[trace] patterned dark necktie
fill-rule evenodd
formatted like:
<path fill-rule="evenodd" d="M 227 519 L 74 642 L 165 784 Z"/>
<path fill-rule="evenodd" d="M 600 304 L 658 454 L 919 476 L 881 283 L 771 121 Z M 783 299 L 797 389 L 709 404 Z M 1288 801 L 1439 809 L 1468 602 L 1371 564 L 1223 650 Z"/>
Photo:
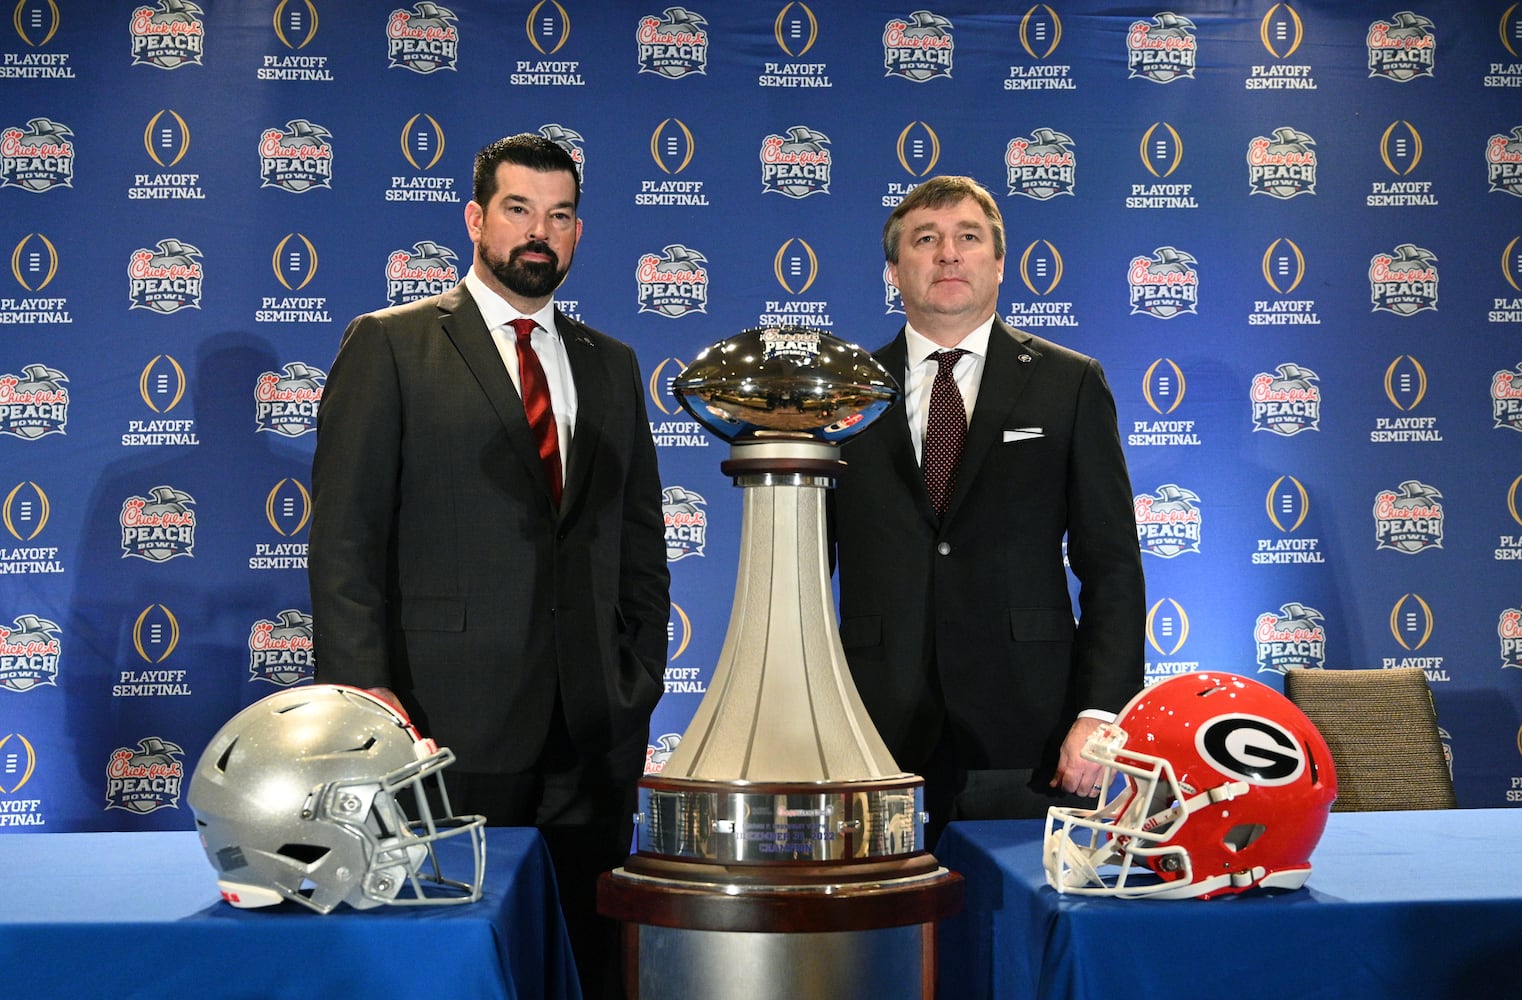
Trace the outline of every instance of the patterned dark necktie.
<path fill-rule="evenodd" d="M 561 460 L 558 442 L 558 433 L 546 375 L 531 342 L 531 334 L 539 325 L 534 321 L 525 317 L 510 321 L 515 332 L 521 394 L 528 423 L 537 443 L 540 458 L 549 481 L 553 499 L 558 508 L 562 490 Z"/>
<path fill-rule="evenodd" d="M 938 369 L 932 384 L 923 452 L 923 473 L 928 494 L 938 517 L 943 517 L 956 483 L 958 465 L 966 435 L 967 425 L 965 405 L 954 378 L 954 370 L 959 358 L 970 352 L 960 349 L 937 351 L 929 356 L 937 361 Z"/>

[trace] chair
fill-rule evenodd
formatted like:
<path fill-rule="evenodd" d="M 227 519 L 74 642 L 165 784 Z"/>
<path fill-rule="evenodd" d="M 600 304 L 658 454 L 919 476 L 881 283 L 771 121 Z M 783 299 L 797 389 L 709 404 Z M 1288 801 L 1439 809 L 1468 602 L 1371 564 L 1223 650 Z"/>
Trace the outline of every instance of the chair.
<path fill-rule="evenodd" d="M 1284 694 L 1311 719 L 1328 743 L 1337 773 L 1339 792 L 1332 811 L 1364 811 L 1457 808 L 1450 768 L 1437 726 L 1435 706 L 1423 670 L 1414 668 L 1340 670 L 1296 668 L 1285 671 Z"/>

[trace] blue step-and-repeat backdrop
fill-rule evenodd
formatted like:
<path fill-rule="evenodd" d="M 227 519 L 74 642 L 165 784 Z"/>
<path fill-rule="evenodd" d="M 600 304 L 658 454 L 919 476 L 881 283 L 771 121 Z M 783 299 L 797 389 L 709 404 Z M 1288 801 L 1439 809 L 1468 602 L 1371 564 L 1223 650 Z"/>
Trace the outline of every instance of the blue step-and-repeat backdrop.
<path fill-rule="evenodd" d="M 313 676 L 305 561 L 315 416 L 341 331 L 354 314 L 438 292 L 456 282 L 472 258 L 462 218 L 475 150 L 501 134 L 536 130 L 569 148 L 583 169 L 585 238 L 560 303 L 567 312 L 636 345 L 664 482 L 673 591 L 668 692 L 653 722 L 649 769 L 658 769 L 703 695 L 727 627 L 739 542 L 740 493 L 718 469 L 727 451 L 682 412 L 668 384 L 702 347 L 756 324 L 806 324 L 875 349 L 903 322 L 878 246 L 889 208 L 932 173 L 974 174 L 1001 200 L 1010 241 L 999 312 L 1011 323 L 1100 358 L 1116 394 L 1148 579 L 1148 680 L 1208 668 L 1279 682 L 1284 669 L 1423 667 L 1431 683 L 1463 806 L 1522 803 L 1522 3 L 1341 0 L 884 4 L 858 1 L 637 3 L 626 0 L 243 0 L 20 0 L 0 36 L 0 534 L 0 832 L 190 828 L 184 784 L 210 734 L 242 705 Z"/>

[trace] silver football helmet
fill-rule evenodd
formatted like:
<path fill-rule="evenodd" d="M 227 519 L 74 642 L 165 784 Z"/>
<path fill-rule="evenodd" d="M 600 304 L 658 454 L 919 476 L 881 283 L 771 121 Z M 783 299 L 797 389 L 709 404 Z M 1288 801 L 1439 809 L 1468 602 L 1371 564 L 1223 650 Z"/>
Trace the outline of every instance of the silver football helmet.
<path fill-rule="evenodd" d="M 454 758 L 451 751 L 421 737 L 403 712 L 358 688 L 316 683 L 279 692 L 246 707 L 225 724 L 211 740 L 193 772 L 188 798 L 206 854 L 217 873 L 222 897 L 236 907 L 260 907 L 290 900 L 326 914 L 343 902 L 359 910 L 378 906 L 464 903 L 480 899 L 485 865 L 484 816 L 452 816 L 440 773 Z M 435 848 L 438 841 L 459 836 L 469 838 L 475 873 L 469 882 L 443 878 Z M 425 793 L 431 781 L 438 795 L 432 804 Z"/>

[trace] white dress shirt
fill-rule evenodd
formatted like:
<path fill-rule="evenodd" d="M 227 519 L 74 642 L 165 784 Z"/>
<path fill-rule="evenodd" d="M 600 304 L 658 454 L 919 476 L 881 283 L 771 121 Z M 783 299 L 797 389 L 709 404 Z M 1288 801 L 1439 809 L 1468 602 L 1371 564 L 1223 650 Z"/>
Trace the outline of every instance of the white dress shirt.
<path fill-rule="evenodd" d="M 539 325 L 529 337 L 547 379 L 556 426 L 562 469 L 567 469 L 577 409 L 578 399 L 567 356 L 555 322 L 553 300 L 541 310 L 527 317 Z M 523 315 L 490 289 L 471 267 L 462 281 L 481 312 L 509 376 L 521 395 L 522 390 L 517 355 L 517 335 L 509 323 Z"/>
<path fill-rule="evenodd" d="M 940 363 L 930 357 L 933 353 L 946 349 L 923 336 L 906 323 L 905 330 L 907 345 L 906 370 L 903 382 L 906 414 L 917 463 L 923 461 L 923 444 L 926 432 L 931 389 Z M 985 362 L 994 317 L 991 315 L 954 346 L 970 353 L 959 358 L 954 370 L 954 376 L 964 403 L 969 423 L 974 408 Z"/>

